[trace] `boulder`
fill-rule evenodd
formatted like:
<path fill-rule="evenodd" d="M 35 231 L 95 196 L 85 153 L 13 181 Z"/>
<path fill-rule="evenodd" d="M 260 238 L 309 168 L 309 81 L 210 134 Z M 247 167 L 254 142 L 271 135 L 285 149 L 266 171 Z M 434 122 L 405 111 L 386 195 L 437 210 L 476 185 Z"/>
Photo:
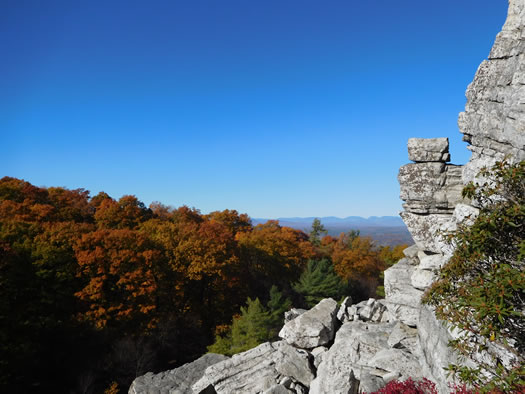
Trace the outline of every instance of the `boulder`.
<path fill-rule="evenodd" d="M 422 138 L 410 138 L 408 141 L 408 151 L 409 159 L 416 162 L 445 162 L 450 160 L 449 147 L 449 143 L 448 138 L 432 138 L 428 139 Z"/>
<path fill-rule="evenodd" d="M 314 358 L 314 365 L 316 369 L 322 361 L 323 356 L 325 355 L 328 350 L 328 348 L 324 346 L 322 346 L 312 349 L 311 353 Z"/>
<path fill-rule="evenodd" d="M 420 307 L 420 314 L 418 328 L 418 334 L 420 347 L 423 355 L 422 360 L 430 374 L 429 378 L 436 383 L 440 393 L 448 393 L 448 385 L 451 380 L 447 375 L 446 367 L 451 363 L 456 364 L 459 362 L 459 358 L 448 345 L 449 341 L 454 339 L 444 325 L 444 323 L 437 320 L 432 309 L 427 306 Z"/>
<path fill-rule="evenodd" d="M 412 212 L 423 213 L 428 213 L 429 209 L 434 208 L 435 210 L 440 208 L 444 210 L 448 209 L 447 201 L 443 198 L 438 198 L 437 192 L 442 189 L 446 181 L 446 164 L 437 162 L 431 162 L 427 163 L 413 163 L 402 166 L 399 171 L 398 178 L 400 185 L 400 198 L 405 201 L 405 208 Z"/>
<path fill-rule="evenodd" d="M 472 145 L 468 148 L 474 153 L 464 169 L 464 183 L 474 180 L 480 168 L 491 165 L 495 160 L 501 160 L 505 156 L 511 161 L 517 162 L 525 159 L 525 109 L 523 105 L 523 97 L 525 97 L 525 40 L 522 35 L 525 24 L 525 6 L 523 0 L 510 0 L 507 19 L 501 31 L 497 36 L 487 60 L 482 62 L 477 71 L 473 81 L 468 87 L 466 93 L 467 101 L 464 112 L 460 113 L 458 121 L 460 132 L 464 134 L 464 140 Z"/>
<path fill-rule="evenodd" d="M 400 185 L 400 198 L 406 202 L 403 205 L 406 211 L 420 214 L 439 213 L 446 213 L 451 214 L 456 204 L 462 200 L 461 192 L 463 188 L 462 179 L 462 167 L 454 165 L 435 162 L 428 162 L 424 163 L 413 163 L 405 165 L 400 168 L 398 178 Z"/>
<path fill-rule="evenodd" d="M 385 383 L 382 377 L 379 377 L 368 372 L 363 372 L 359 381 L 359 386 L 358 391 L 362 393 L 372 393 L 377 391 L 383 387 Z"/>
<path fill-rule="evenodd" d="M 361 320 L 366 321 L 370 321 L 377 322 L 381 321 L 383 313 L 386 309 L 385 305 L 372 298 L 368 300 L 366 305 L 358 310 L 358 315 Z"/>
<path fill-rule="evenodd" d="M 456 225 L 462 225 L 471 226 L 475 221 L 479 214 L 480 210 L 472 206 L 464 204 L 457 204 L 454 211 L 453 216 L 454 222 L 455 220 Z"/>
<path fill-rule="evenodd" d="M 335 393 L 348 394 L 357 394 L 359 391 L 359 381 L 356 379 L 352 370 L 348 370 L 346 371 L 340 371 L 341 373 L 337 375 L 337 381 L 333 382 L 322 379 L 316 379 L 312 382 L 309 393 L 312 394 L 331 394 Z"/>
<path fill-rule="evenodd" d="M 330 298 L 321 301 L 311 309 L 285 324 L 279 333 L 280 337 L 293 346 L 305 349 L 310 349 L 330 343 L 334 339 L 336 318 L 338 307 L 337 302 Z"/>
<path fill-rule="evenodd" d="M 403 253 L 408 262 L 414 265 L 415 265 L 419 264 L 418 255 L 419 250 L 418 246 L 414 244 L 408 247 L 403 250 Z"/>

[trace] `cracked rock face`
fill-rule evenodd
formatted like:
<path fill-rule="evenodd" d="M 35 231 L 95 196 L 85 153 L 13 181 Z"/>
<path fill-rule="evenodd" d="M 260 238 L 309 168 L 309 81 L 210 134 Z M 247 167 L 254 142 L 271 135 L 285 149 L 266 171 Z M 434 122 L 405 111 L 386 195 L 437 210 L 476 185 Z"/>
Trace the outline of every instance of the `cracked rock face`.
<path fill-rule="evenodd" d="M 323 357 L 322 361 L 319 365 L 316 378 L 311 384 L 311 394 L 345 393 L 355 392 L 357 384 L 360 392 L 384 386 L 385 382 L 384 377 L 388 379 L 391 375 L 409 377 L 420 377 L 422 373 L 417 356 L 399 344 L 403 341 L 416 344 L 417 331 L 408 329 L 404 330 L 403 334 L 398 334 L 399 340 L 395 341 L 389 341 L 392 331 L 397 327 L 396 323 L 373 323 L 358 321 L 346 322 L 338 331 L 333 345 Z"/>
<path fill-rule="evenodd" d="M 413 287 L 411 281 L 411 277 L 416 269 L 409 259 L 403 259 L 385 271 L 384 276 L 384 284 L 386 299 L 385 304 L 390 314 L 397 320 L 401 321 L 406 324 L 412 326 L 416 326 L 419 314 L 418 310 L 423 292 Z"/>
<path fill-rule="evenodd" d="M 465 111 L 459 114 L 458 123 L 460 130 L 464 135 L 464 140 L 472 144 L 469 148 L 472 152 L 472 156 L 464 171 L 464 183 L 472 181 L 482 167 L 489 166 L 496 160 L 500 160 L 509 155 L 511 161 L 525 160 L 525 2 L 521 0 L 510 0 L 507 19 L 501 31 L 497 36 L 488 59 L 482 62 L 466 92 L 467 100 Z"/>
<path fill-rule="evenodd" d="M 385 272 L 385 290 L 388 301 L 394 301 L 391 312 L 407 324 L 417 326 L 420 346 L 423 353 L 422 361 L 431 380 L 435 381 L 440 392 L 448 392 L 447 377 L 443 367 L 460 361 L 448 346 L 451 335 L 436 318 L 432 310 L 420 305 L 413 306 L 412 313 L 407 313 L 408 295 L 415 290 L 426 290 L 435 279 L 438 271 L 448 260 L 453 252 L 453 246 L 445 242 L 444 235 L 457 229 L 458 224 L 471 225 L 479 213 L 476 201 L 464 201 L 461 197 L 461 190 L 469 181 L 485 182 L 476 176 L 483 167 L 490 167 L 497 161 L 506 158 L 511 163 L 525 159 L 525 0 L 510 0 L 507 20 L 497 37 L 488 59 L 481 64 L 466 93 L 467 101 L 465 109 L 459 116 L 458 125 L 472 152 L 471 160 L 464 166 L 447 165 L 443 156 L 448 149 L 442 139 L 440 148 L 437 139 L 422 140 L 412 139 L 408 142 L 409 159 L 416 162 L 401 167 L 398 179 L 401 185 L 401 198 L 405 201 L 401 215 L 416 244 L 417 251 L 407 251 L 406 255 L 411 265 L 402 260 L 396 265 Z"/>
<path fill-rule="evenodd" d="M 453 210 L 455 205 L 462 200 L 461 193 L 463 187 L 462 180 L 462 167 L 454 165 L 437 162 L 421 162 L 404 165 L 400 168 L 398 178 L 401 187 L 400 198 L 406 202 L 403 206 L 406 211 L 419 214 L 440 213 L 449 213 Z"/>

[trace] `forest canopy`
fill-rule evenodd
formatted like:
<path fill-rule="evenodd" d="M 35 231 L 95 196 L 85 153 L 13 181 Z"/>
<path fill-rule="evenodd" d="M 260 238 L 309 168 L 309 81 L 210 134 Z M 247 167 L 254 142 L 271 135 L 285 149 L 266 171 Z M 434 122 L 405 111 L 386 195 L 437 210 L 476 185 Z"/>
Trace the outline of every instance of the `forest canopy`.
<path fill-rule="evenodd" d="M 156 202 L 147 207 L 133 195 L 127 195 L 115 200 L 103 191 L 92 198 L 87 190 L 56 187 L 37 187 L 20 179 L 5 177 L 0 180 L 0 345 L 3 356 L 0 360 L 0 389 L 21 392 L 50 392 L 67 391 L 100 392 L 109 386 L 125 391 L 133 378 L 148 371 L 172 368 L 200 356 L 215 339 L 234 334 L 225 353 L 231 353 L 262 340 L 275 338 L 284 311 L 292 305 L 306 308 L 318 297 L 352 295 L 356 300 L 374 296 L 383 269 L 399 254 L 397 249 L 376 247 L 371 239 L 360 237 L 358 231 L 336 237 L 323 236 L 322 223 L 315 223 L 311 234 L 283 226 L 274 220 L 253 227 L 249 217 L 234 210 L 227 210 L 203 214 L 196 209 L 185 206 L 174 208 Z M 265 332 L 253 325 L 254 316 L 264 323 Z M 320 294 L 333 283 L 337 288 L 334 294 Z M 236 341 L 254 330 L 258 334 L 240 342 Z"/>

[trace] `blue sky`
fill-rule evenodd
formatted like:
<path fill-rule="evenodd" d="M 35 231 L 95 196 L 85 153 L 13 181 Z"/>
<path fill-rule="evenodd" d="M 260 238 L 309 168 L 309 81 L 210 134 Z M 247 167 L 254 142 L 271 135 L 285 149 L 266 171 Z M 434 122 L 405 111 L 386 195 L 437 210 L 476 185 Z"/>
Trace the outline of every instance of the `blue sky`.
<path fill-rule="evenodd" d="M 2 151 L 0 175 L 14 176 L 38 185 L 89 189 L 93 195 L 103 190 L 115 198 L 132 193 L 147 204 L 157 200 L 172 206 L 189 205 L 206 212 L 232 208 L 255 217 L 396 215 L 401 209 L 397 179 L 398 168 L 407 162 L 406 142 L 409 137 L 450 137 L 453 163 L 465 163 L 470 156 L 457 128 L 457 114 L 465 107 L 464 93 L 480 62 L 486 58 L 506 15 L 507 0 L 375 1 L 246 0 L 142 1 L 45 1 L 3 0 L 0 4 L 0 131 Z"/>

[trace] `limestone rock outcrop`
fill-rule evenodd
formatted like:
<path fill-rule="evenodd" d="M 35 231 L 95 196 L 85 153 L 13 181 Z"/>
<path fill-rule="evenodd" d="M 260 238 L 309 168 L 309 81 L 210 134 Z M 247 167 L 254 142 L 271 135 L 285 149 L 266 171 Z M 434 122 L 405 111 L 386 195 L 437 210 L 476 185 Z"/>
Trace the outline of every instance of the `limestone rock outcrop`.
<path fill-rule="evenodd" d="M 205 371 L 209 366 L 228 359 L 228 357 L 218 354 L 208 353 L 196 360 L 173 370 L 162 372 L 158 374 L 148 373 L 135 379 L 129 389 L 129 394 L 151 393 L 168 394 L 188 394 L 193 393 L 192 386 L 203 376 Z M 202 389 L 205 389 L 210 385 L 208 385 Z"/>
<path fill-rule="evenodd" d="M 450 160 L 448 138 L 435 138 L 431 139 L 411 138 L 408 141 L 408 151 L 409 159 L 415 162 L 446 162 Z"/>
<path fill-rule="evenodd" d="M 229 358 L 210 354 L 182 367 L 155 375 L 150 373 L 136 379 L 129 390 L 130 394 L 149 393 L 184 394 L 197 393 L 338 393 L 346 392 L 351 393 L 375 391 L 392 379 L 424 376 L 419 364 L 420 352 L 417 342 L 417 331 L 393 318 L 385 305 L 385 300 L 370 299 L 353 305 L 348 297 L 339 307 L 333 299 L 324 299 L 310 310 L 299 313 L 288 314 L 280 336 L 290 338 L 290 343 L 284 340 L 271 343 L 264 343 L 252 349 Z M 191 378 L 178 378 L 186 375 L 191 368 L 195 368 Z"/>
<path fill-rule="evenodd" d="M 458 122 L 460 130 L 464 135 L 464 140 L 471 144 L 468 148 L 472 151 L 472 157 L 466 165 L 463 172 L 464 184 L 474 179 L 482 167 L 491 165 L 497 160 L 501 160 L 506 156 L 511 162 L 525 160 L 525 106 L 524 102 L 525 92 L 525 6 L 523 0 L 510 0 L 507 19 L 501 31 L 497 36 L 487 60 L 483 61 L 476 72 L 473 82 L 468 86 L 466 94 L 467 100 L 465 111 L 460 114 Z"/>
<path fill-rule="evenodd" d="M 282 341 L 278 342 L 261 344 L 255 348 L 233 356 L 232 358 L 213 365 L 207 368 L 202 378 L 193 385 L 193 392 L 200 393 L 209 386 L 213 386 L 216 393 L 254 393 L 265 392 L 265 390 L 280 391 L 289 390 L 293 383 L 294 388 L 301 387 L 290 392 L 300 392 L 307 389 L 315 376 L 310 361 L 310 355 L 307 351 L 295 348 Z M 283 388 L 278 388 L 279 384 Z"/>
<path fill-rule="evenodd" d="M 317 378 L 312 382 L 310 392 L 318 394 L 340 392 L 352 392 L 357 385 L 360 391 L 366 391 L 362 384 L 364 376 L 372 376 L 376 379 L 367 378 L 368 381 L 378 382 L 379 386 L 376 390 L 386 383 L 383 377 L 387 375 L 387 379 L 393 375 L 397 377 L 421 376 L 422 372 L 419 366 L 418 356 L 400 344 L 401 340 L 408 340 L 410 336 L 415 343 L 417 336 L 417 331 L 407 331 L 400 341 L 389 341 L 392 332 L 396 326 L 396 322 L 388 323 L 380 323 L 357 321 L 352 321 L 344 324 L 338 331 L 334 343 L 323 358 L 317 370 Z"/>
<path fill-rule="evenodd" d="M 287 322 L 283 327 L 279 333 L 279 337 L 283 338 L 286 342 L 294 346 L 305 349 L 310 349 L 327 344 L 333 340 L 335 332 L 335 325 L 338 308 L 337 302 L 332 299 L 324 299 L 310 310 L 301 314 L 294 319 Z"/>
<path fill-rule="evenodd" d="M 420 304 L 421 297 L 437 276 L 439 270 L 453 254 L 453 247 L 446 242 L 444 235 L 453 230 L 460 224 L 471 224 L 479 213 L 476 202 L 462 200 L 461 191 L 465 184 L 475 179 L 479 169 L 503 158 L 513 162 L 525 159 L 525 0 L 510 0 L 507 20 L 497 37 L 488 59 L 481 64 L 466 92 L 467 102 L 464 112 L 459 115 L 459 127 L 472 152 L 471 160 L 464 166 L 450 164 L 448 138 L 422 139 L 413 138 L 408 141 L 408 152 L 411 163 L 400 168 L 399 177 L 404 210 L 401 214 L 416 244 L 404 250 L 405 257 L 384 272 L 385 300 L 372 299 L 355 304 L 348 298 L 339 307 L 334 300 L 325 299 L 309 311 L 295 309 L 286 313 L 283 329 L 280 333 L 282 341 L 264 344 L 228 359 L 223 356 L 207 355 L 193 363 L 156 375 L 150 373 L 135 379 L 129 393 L 308 393 L 354 393 L 375 391 L 393 379 L 418 378 L 425 377 L 435 382 L 440 393 L 449 393 L 449 380 L 444 369 L 448 364 L 461 362 L 475 367 L 477 360 L 460 360 L 447 345 L 458 334 L 436 319 L 432 309 Z M 511 356 L 491 345 L 506 363 Z"/>
<path fill-rule="evenodd" d="M 398 178 L 401 186 L 401 198 L 405 201 L 401 215 L 414 239 L 417 250 L 410 250 L 410 256 L 385 272 L 385 289 L 387 296 L 400 297 L 428 288 L 437 276 L 437 272 L 448 260 L 453 252 L 453 247 L 445 241 L 445 235 L 456 229 L 459 224 L 472 224 L 479 212 L 476 201 L 464 201 L 461 197 L 461 190 L 469 181 L 484 182 L 476 177 L 481 168 L 491 166 L 497 160 L 507 159 L 511 163 L 525 159 L 525 0 L 510 0 L 507 20 L 497 37 L 488 59 L 479 66 L 473 81 L 466 90 L 467 102 L 464 112 L 459 115 L 458 125 L 473 154 L 467 165 L 459 166 L 445 163 L 444 157 L 439 160 L 439 153 L 449 152 L 444 141 L 440 147 L 435 139 L 425 140 L 409 139 L 409 158 L 416 162 L 401 167 Z M 443 368 L 449 364 L 462 362 L 475 367 L 475 360 L 459 360 L 447 345 L 458 334 L 445 328 L 442 322 L 438 321 L 430 308 L 419 305 L 414 307 L 408 320 L 407 316 L 395 315 L 401 320 L 417 327 L 422 357 L 421 361 L 428 374 L 428 378 L 436 382 L 441 393 L 448 392 L 447 377 Z M 502 359 L 508 356 L 504 352 L 499 354 Z M 407 267 L 405 273 L 400 272 L 403 266 Z M 406 278 L 410 274 L 410 283 Z"/>

